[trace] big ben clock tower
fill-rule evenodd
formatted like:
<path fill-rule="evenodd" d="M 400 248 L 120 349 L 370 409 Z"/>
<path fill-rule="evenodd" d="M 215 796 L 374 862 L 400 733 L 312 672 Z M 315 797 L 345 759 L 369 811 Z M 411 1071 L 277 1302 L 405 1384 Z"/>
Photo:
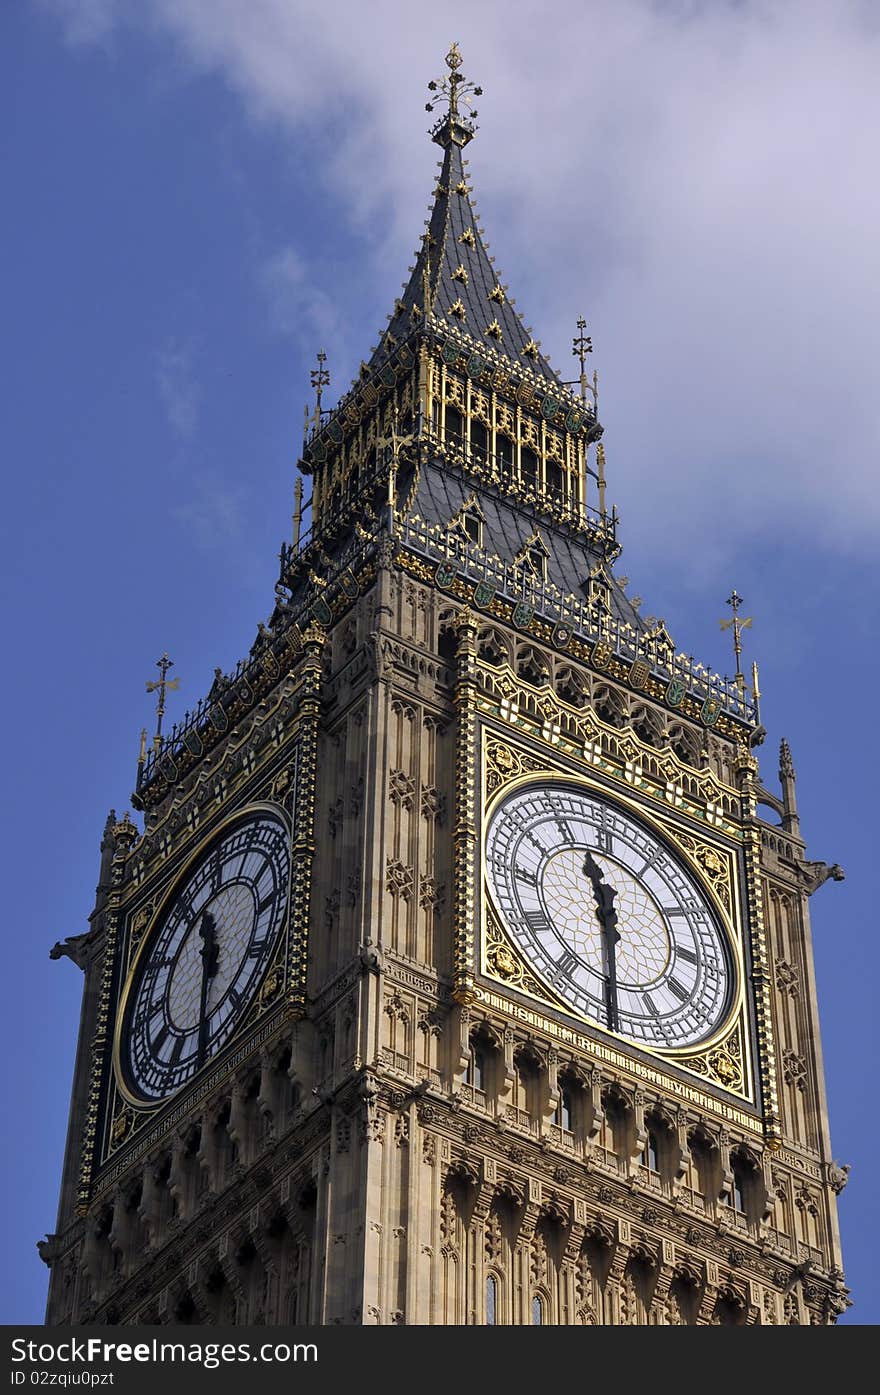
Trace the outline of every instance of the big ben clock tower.
<path fill-rule="evenodd" d="M 40 1248 L 51 1269 L 49 1322 L 585 1325 L 830 1324 L 846 1307 L 835 1205 L 847 1172 L 834 1164 L 828 1132 L 808 912 L 809 895 L 839 870 L 805 859 L 790 751 L 782 744 L 777 795 L 760 782 L 758 692 L 739 673 L 738 597 L 733 596 L 738 675 L 724 680 L 680 653 L 663 623 L 643 620 L 616 573 L 618 519 L 606 504 L 605 459 L 579 322 L 580 383 L 564 384 L 518 315 L 486 249 L 463 151 L 475 133 L 469 84 L 454 44 L 431 94 L 442 158 L 429 222 L 411 275 L 357 381 L 330 411 L 321 407 L 324 367 L 300 467 L 312 487 L 308 528 L 284 551 L 273 611 L 244 661 L 140 760 L 134 817 L 107 820 L 97 899 L 87 933 L 55 949 L 85 970 L 83 1009 L 57 1229 Z"/>

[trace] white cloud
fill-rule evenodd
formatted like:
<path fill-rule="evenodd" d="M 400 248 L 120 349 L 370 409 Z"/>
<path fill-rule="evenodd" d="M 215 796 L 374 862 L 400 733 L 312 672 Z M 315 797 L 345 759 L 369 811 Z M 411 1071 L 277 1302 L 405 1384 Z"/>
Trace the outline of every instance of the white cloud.
<path fill-rule="evenodd" d="M 193 346 L 172 338 L 166 342 L 156 356 L 156 385 L 171 430 L 182 442 L 192 438 L 197 428 L 200 396 L 193 369 Z"/>
<path fill-rule="evenodd" d="M 190 536 L 192 540 L 202 551 L 209 552 L 225 548 L 227 544 L 239 541 L 244 533 L 244 519 L 243 514 L 246 492 L 243 488 L 231 487 L 209 472 L 203 472 L 191 478 L 191 497 L 171 508 L 171 516 Z"/>
<path fill-rule="evenodd" d="M 388 286 L 389 304 L 418 237 L 436 152 L 424 135 L 424 81 L 437 74 L 451 37 L 461 41 L 466 72 L 484 85 L 480 135 L 468 152 L 485 223 L 502 273 L 555 361 L 566 371 L 575 316 L 584 308 L 593 332 L 613 493 L 624 507 L 627 541 L 678 553 L 681 521 L 703 533 L 707 554 L 766 531 L 811 534 L 821 546 L 870 547 L 880 526 L 876 368 L 880 355 L 880 182 L 876 177 L 876 133 L 880 120 L 880 32 L 875 11 L 852 0 L 748 0 L 702 4 L 676 0 L 561 0 L 549 16 L 538 0 L 451 2 L 441 9 L 399 0 L 329 4 L 321 0 L 143 0 L 127 22 L 150 22 L 175 41 L 196 70 L 217 72 L 240 96 L 252 118 L 284 123 L 318 148 L 328 188 L 374 255 L 363 285 Z M 337 334 L 339 321 L 291 249 L 284 249 L 266 270 L 279 292 L 279 314 Z M 92 0 L 54 0 L 66 20 L 106 9 Z M 348 346 L 355 362 L 370 345 Z"/>

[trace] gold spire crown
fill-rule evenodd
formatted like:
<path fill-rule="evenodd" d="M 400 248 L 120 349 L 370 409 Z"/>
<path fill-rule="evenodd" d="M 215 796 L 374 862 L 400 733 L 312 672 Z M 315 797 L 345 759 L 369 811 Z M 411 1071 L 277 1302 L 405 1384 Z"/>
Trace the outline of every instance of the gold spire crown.
<path fill-rule="evenodd" d="M 476 131 L 474 120 L 478 114 L 473 105 L 473 97 L 482 95 L 483 88 L 467 80 L 459 71 L 463 60 L 458 44 L 454 42 L 447 53 L 445 60 L 450 75 L 428 82 L 430 93 L 438 93 L 426 103 L 426 111 L 433 112 L 439 100 L 446 99 L 448 109 L 431 132 L 433 140 L 443 146 L 453 143 L 463 146 L 472 139 Z M 471 109 L 466 114 L 462 110 L 462 104 Z"/>

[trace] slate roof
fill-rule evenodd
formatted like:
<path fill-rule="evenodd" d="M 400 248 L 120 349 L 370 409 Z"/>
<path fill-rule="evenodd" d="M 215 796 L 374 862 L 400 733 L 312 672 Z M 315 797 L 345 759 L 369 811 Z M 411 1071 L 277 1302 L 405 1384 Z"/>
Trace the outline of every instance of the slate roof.
<path fill-rule="evenodd" d="M 537 347 L 532 346 L 532 334 L 515 309 L 488 252 L 477 214 L 462 147 L 473 132 L 464 123 L 444 123 L 437 128 L 433 138 L 445 148 L 428 226 L 409 279 L 396 303 L 381 341 L 368 363 L 371 369 L 380 366 L 394 346 L 425 318 L 425 274 L 427 269 L 433 315 L 468 333 L 475 341 L 502 354 L 520 366 L 530 368 L 538 378 L 560 385 L 560 377 Z"/>
<path fill-rule="evenodd" d="M 585 599 L 585 586 L 591 570 L 601 558 L 586 546 L 582 538 L 558 527 L 484 488 L 476 486 L 438 462 L 423 464 L 417 479 L 414 494 L 407 502 L 406 513 L 418 515 L 430 524 L 446 528 L 467 501 L 476 495 L 484 518 L 484 551 L 496 554 L 505 562 L 512 563 L 537 530 L 548 548 L 547 580 L 565 594 Z M 638 632 L 648 628 L 618 583 L 611 587 L 611 617 L 631 624 Z"/>

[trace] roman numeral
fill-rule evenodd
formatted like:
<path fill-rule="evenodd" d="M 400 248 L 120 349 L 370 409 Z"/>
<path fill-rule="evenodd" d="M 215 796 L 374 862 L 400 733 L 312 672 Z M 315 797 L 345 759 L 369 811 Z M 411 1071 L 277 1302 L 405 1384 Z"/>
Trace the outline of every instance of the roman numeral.
<path fill-rule="evenodd" d="M 648 993 L 642 993 L 642 1000 L 649 1015 L 653 1017 L 659 1017 L 659 1013 L 656 1005 Z"/>
<path fill-rule="evenodd" d="M 596 835 L 597 845 L 599 849 L 609 854 L 612 852 L 613 840 L 613 836 L 610 830 L 604 827 L 602 827 L 596 830 Z"/>
<path fill-rule="evenodd" d="M 529 926 L 533 931 L 540 932 L 547 930 L 549 928 L 547 919 L 542 911 L 528 911 L 524 913 L 524 918 Z"/>
<path fill-rule="evenodd" d="M 559 976 L 571 976 L 580 962 L 577 956 L 571 950 L 565 950 L 557 962 L 556 968 Z"/>
<path fill-rule="evenodd" d="M 515 875 L 518 880 L 533 887 L 537 887 L 537 876 L 526 869 L 517 865 L 515 868 Z"/>
<path fill-rule="evenodd" d="M 690 963 L 695 965 L 699 962 L 697 954 L 690 950 L 680 946 L 676 946 L 676 956 Z"/>
<path fill-rule="evenodd" d="M 670 976 L 667 980 L 667 985 L 671 992 L 682 1002 L 686 1001 L 689 996 L 688 990 L 683 987 L 674 977 Z"/>
<path fill-rule="evenodd" d="M 262 900 L 259 904 L 257 910 L 259 916 L 266 909 L 271 906 L 275 899 L 275 891 L 273 887 Z"/>

